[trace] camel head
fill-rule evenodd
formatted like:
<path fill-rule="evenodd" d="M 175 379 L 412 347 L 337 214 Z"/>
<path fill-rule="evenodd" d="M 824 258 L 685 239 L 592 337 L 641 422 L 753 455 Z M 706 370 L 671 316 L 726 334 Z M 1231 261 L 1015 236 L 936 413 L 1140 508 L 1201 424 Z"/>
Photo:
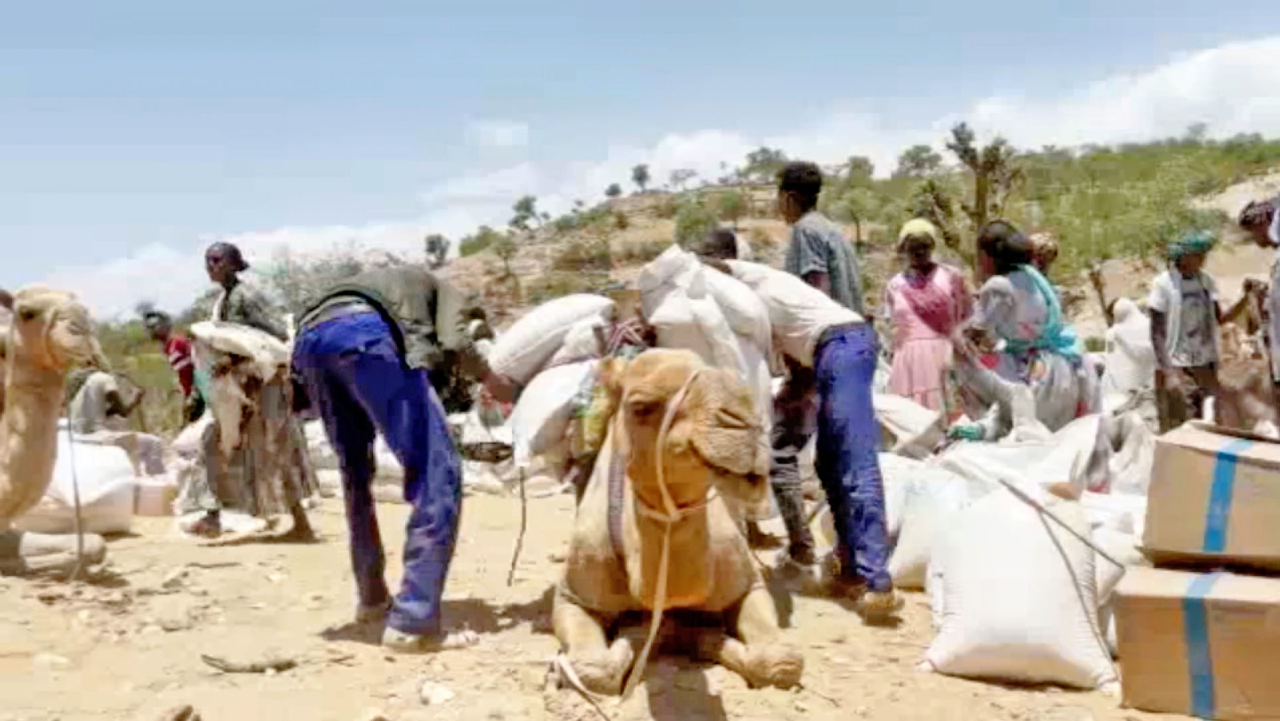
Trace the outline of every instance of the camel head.
<path fill-rule="evenodd" d="M 768 503 L 768 446 L 754 408 L 751 392 L 731 371 L 709 367 L 696 354 L 683 350 L 658 349 L 644 352 L 629 362 L 610 361 L 601 375 L 615 402 L 615 436 L 624 439 L 628 447 L 628 474 L 638 498 L 655 511 L 665 509 L 656 470 L 661 461 L 665 485 L 677 507 L 690 507 L 704 500 L 713 486 L 729 501 L 753 511 L 764 511 Z M 658 446 L 661 427 L 669 412 L 672 416 L 663 447 Z"/>
<path fill-rule="evenodd" d="M 73 367 L 94 367 L 104 369 L 110 367 L 95 336 L 88 309 L 79 302 L 74 294 L 63 291 L 32 287 L 17 291 L 6 306 L 12 311 L 11 325 L 5 345 L 6 363 L 20 364 L 22 369 L 61 375 Z"/>

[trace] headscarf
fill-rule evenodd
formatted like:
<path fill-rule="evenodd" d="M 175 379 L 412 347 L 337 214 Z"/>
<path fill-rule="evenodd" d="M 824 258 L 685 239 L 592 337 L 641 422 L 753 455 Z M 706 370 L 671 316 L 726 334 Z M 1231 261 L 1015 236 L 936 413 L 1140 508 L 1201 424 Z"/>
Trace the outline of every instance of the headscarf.
<path fill-rule="evenodd" d="M 928 220 L 923 218 L 915 218 L 905 223 L 900 230 L 897 247 L 897 252 L 902 252 L 908 239 L 912 237 L 917 237 L 921 236 L 930 238 L 936 247 L 939 242 L 939 234 L 934 224 Z"/>
<path fill-rule="evenodd" d="M 1176 240 L 1170 242 L 1167 247 L 1167 254 L 1170 261 L 1176 261 L 1181 258 L 1190 255 L 1208 253 L 1216 243 L 1216 238 L 1210 233 L 1206 231 L 1193 231 Z"/>

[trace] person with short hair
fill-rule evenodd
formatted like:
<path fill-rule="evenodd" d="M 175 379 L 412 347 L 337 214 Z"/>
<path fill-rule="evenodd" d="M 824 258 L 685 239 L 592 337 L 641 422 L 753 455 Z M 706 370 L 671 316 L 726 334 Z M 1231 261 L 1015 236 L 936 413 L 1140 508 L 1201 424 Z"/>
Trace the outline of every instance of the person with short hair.
<path fill-rule="evenodd" d="M 777 207 L 782 217 L 793 228 L 784 259 L 785 270 L 824 292 L 841 305 L 863 315 L 863 303 L 860 272 L 853 247 L 841 229 L 816 209 L 823 182 L 822 173 L 816 164 L 809 162 L 791 162 L 778 175 Z"/>
<path fill-rule="evenodd" d="M 187 423 L 195 422 L 204 412 L 205 405 L 202 396 L 195 388 L 194 375 L 194 365 L 190 341 L 182 335 L 173 332 L 171 318 L 165 313 L 153 310 L 146 313 L 143 321 L 152 339 L 162 344 L 164 354 L 178 379 L 184 400 L 184 418 Z"/>
<path fill-rule="evenodd" d="M 801 448 L 806 444 L 812 416 L 817 433 L 817 474 L 827 497 L 836 530 L 837 588 L 854 598 L 858 611 L 870 621 L 894 615 L 903 605 L 887 569 L 888 549 L 883 487 L 878 461 L 880 433 L 872 403 L 872 384 L 878 356 L 876 334 L 864 318 L 793 275 L 758 263 L 707 257 L 704 262 L 748 285 L 767 306 L 775 347 L 781 351 L 793 371 L 780 395 L 783 417 L 774 419 L 774 446 Z M 813 541 L 807 528 L 796 467 L 778 467 L 776 454 L 770 478 L 791 539 L 790 555 L 793 560 L 812 563 Z"/>
<path fill-rule="evenodd" d="M 1269 200 L 1251 201 L 1241 210 L 1237 220 L 1238 224 L 1258 247 L 1270 249 L 1280 247 L 1280 195 Z M 1272 381 L 1280 397 L 1280 257 L 1272 263 L 1268 293 L 1265 305 L 1268 317 L 1263 332 L 1266 343 Z"/>
<path fill-rule="evenodd" d="M 144 389 L 137 388 L 130 401 L 124 401 L 118 382 L 111 373 L 97 369 L 84 371 L 85 376 L 73 396 L 68 409 L 68 417 L 73 431 L 80 434 L 91 434 L 100 430 L 127 431 L 127 418 L 140 404 L 145 394 Z"/>

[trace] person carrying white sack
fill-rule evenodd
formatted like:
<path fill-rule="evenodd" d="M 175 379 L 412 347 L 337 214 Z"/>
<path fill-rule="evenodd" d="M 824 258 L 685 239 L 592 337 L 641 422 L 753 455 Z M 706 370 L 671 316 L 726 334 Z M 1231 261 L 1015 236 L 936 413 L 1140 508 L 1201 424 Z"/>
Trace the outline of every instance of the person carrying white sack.
<path fill-rule="evenodd" d="M 811 558 L 813 538 L 806 527 L 798 479 L 777 472 L 779 433 L 803 437 L 783 444 L 802 449 L 814 424 L 818 440 L 817 472 L 831 508 L 837 539 L 834 557 L 839 565 L 834 590 L 853 599 L 860 614 L 870 621 L 894 615 L 904 605 L 888 571 L 888 542 L 883 484 L 877 456 L 880 434 L 873 407 L 871 388 L 878 352 L 876 333 L 860 314 L 845 307 L 796 276 L 757 263 L 704 257 L 703 263 L 744 283 L 763 301 L 768 310 L 775 345 L 786 356 L 791 372 L 786 388 L 779 394 L 784 415 L 776 419 L 773 435 L 775 453 L 771 481 L 791 539 L 790 555 L 794 558 L 807 550 Z"/>

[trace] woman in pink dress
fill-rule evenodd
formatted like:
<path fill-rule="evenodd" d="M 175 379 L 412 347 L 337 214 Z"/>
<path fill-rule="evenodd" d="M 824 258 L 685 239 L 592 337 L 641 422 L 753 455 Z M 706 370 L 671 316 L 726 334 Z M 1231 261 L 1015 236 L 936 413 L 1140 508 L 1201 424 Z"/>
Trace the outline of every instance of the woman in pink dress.
<path fill-rule="evenodd" d="M 934 225 L 925 219 L 914 219 L 904 225 L 899 235 L 898 252 L 907 260 L 908 268 L 891 279 L 886 288 L 882 314 L 892 327 L 893 360 L 889 382 L 889 392 L 908 398 L 930 409 L 941 410 L 945 409 L 943 379 L 951 360 L 952 347 L 950 337 L 953 328 L 970 315 L 973 301 L 959 269 L 935 263 L 933 254 L 939 235 Z"/>

